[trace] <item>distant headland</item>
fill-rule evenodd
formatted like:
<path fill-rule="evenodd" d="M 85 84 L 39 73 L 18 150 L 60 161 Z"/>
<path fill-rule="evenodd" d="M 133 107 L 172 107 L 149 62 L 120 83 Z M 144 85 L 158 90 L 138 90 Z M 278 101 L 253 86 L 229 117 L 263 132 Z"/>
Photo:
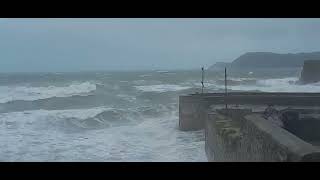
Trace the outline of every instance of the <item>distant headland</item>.
<path fill-rule="evenodd" d="M 225 68 L 225 67 L 233 69 L 252 68 L 296 68 L 303 67 L 304 61 L 312 59 L 313 60 L 320 60 L 320 50 L 319 52 L 301 53 L 293 53 L 283 54 L 268 52 L 248 52 L 235 59 L 235 60 L 230 63 L 222 62 L 218 62 L 208 68 L 208 70 L 220 70 L 221 68 Z"/>

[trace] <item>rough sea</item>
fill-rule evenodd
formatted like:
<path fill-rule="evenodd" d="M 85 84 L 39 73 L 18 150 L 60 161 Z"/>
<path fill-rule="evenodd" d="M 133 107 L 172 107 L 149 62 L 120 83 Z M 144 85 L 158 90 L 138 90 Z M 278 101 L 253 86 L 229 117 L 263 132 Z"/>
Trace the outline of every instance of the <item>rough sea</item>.
<path fill-rule="evenodd" d="M 184 94 L 201 92 L 201 71 L 149 71 L 113 72 L 104 72 L 42 73 L 0 73 L 0 161 L 118 161 L 122 162 L 133 161 L 207 161 L 204 148 L 204 131 L 184 132 L 178 130 L 178 96 Z M 269 71 L 246 71 L 228 74 L 229 91 L 302 92 L 320 92 L 320 84 L 300 85 L 295 83 L 299 77 L 299 70 L 294 69 L 274 72 Z M 205 92 L 224 92 L 224 71 L 219 72 L 205 72 Z"/>

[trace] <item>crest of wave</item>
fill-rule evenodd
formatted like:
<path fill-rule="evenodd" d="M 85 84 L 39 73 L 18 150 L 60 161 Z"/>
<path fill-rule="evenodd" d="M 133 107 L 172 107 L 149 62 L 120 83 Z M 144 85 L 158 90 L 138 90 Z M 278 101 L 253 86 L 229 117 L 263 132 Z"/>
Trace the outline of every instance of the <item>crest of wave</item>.
<path fill-rule="evenodd" d="M 0 103 L 4 103 L 17 100 L 23 100 L 30 101 L 55 97 L 67 97 L 77 95 L 83 95 L 91 92 L 96 90 L 96 84 L 94 83 L 88 82 L 85 82 L 81 83 L 73 83 L 67 86 L 58 87 L 58 86 L 37 87 L 27 86 L 0 86 Z"/>
<path fill-rule="evenodd" d="M 298 82 L 298 78 L 294 77 L 288 77 L 288 78 L 268 79 L 260 80 L 259 79 L 255 85 L 248 85 L 230 86 L 230 89 L 235 90 L 253 91 L 257 90 L 267 92 L 319 92 L 320 90 L 320 83 L 316 83 L 303 85 L 296 83 Z"/>

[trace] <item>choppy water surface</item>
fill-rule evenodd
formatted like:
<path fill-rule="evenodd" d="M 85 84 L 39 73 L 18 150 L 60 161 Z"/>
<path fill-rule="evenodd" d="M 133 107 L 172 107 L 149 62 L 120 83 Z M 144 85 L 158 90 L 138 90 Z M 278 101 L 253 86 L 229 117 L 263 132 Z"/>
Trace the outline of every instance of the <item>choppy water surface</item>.
<path fill-rule="evenodd" d="M 206 161 L 203 131 L 191 132 L 182 132 L 178 130 L 178 95 L 199 92 L 201 71 L 142 71 L 140 72 L 100 72 L 66 73 L 30 73 L 0 74 L 0 161 Z M 320 84 L 299 85 L 295 83 L 298 78 L 298 71 L 293 71 L 285 74 L 264 73 L 248 72 L 229 75 L 229 89 L 234 91 L 301 92 L 320 92 Z M 207 73 L 205 83 L 206 91 L 213 92 L 224 91 L 223 72 Z"/>

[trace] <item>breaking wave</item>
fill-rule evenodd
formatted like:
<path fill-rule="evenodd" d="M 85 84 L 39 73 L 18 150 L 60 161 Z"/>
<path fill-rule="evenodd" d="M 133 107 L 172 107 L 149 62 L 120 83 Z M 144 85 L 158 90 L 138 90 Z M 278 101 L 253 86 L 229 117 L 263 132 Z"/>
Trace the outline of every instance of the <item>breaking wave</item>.
<path fill-rule="evenodd" d="M 296 83 L 298 82 L 298 78 L 296 77 L 289 77 L 287 78 L 267 79 L 263 79 L 257 80 L 256 84 L 246 85 L 242 84 L 238 85 L 230 85 L 229 88 L 233 90 L 249 91 L 253 91 L 274 92 L 319 92 L 320 90 L 320 83 L 306 84 L 304 85 Z"/>
<path fill-rule="evenodd" d="M 75 131 L 79 131 L 87 129 L 99 129 L 111 126 L 115 124 L 127 123 L 129 120 L 125 116 L 127 113 L 123 110 L 119 110 L 112 108 L 100 107 L 96 107 L 98 108 L 84 109 L 60 110 L 37 110 L 20 112 L 16 112 L 4 113 L 0 114 L 0 123 L 6 126 L 6 128 L 27 128 L 28 125 L 32 125 L 33 129 L 35 126 L 37 130 L 42 130 L 51 129 L 61 130 L 71 132 Z"/>
<path fill-rule="evenodd" d="M 204 150 L 203 131 L 189 133 L 181 132 L 176 130 L 177 122 L 177 113 L 165 113 L 168 109 L 174 107 L 158 106 L 153 107 L 141 106 L 141 107 L 129 109 L 119 109 L 107 107 L 99 107 L 88 109 L 56 110 L 49 111 L 45 110 L 39 110 L 19 112 L 4 113 L 0 114 L 0 138 L 1 142 L 8 142 L 5 147 L 0 149 L 0 154 L 6 154 L 0 159 L 7 161 L 97 161 L 200 161 L 206 161 Z M 134 121 L 139 123 L 130 123 L 131 119 L 127 118 L 135 118 Z M 162 116 L 154 116 L 154 113 L 160 113 Z M 139 114 L 142 120 L 139 121 Z"/>
<path fill-rule="evenodd" d="M 0 116 L 0 125 L 4 125 L 8 128 L 22 128 L 32 124 L 33 126 L 37 124 L 38 129 L 44 130 L 45 129 L 51 129 L 71 131 L 77 130 L 92 129 L 98 129 L 123 125 L 130 125 L 137 123 L 146 118 L 150 118 L 159 117 L 165 115 L 169 112 L 171 113 L 168 108 L 173 109 L 169 106 L 170 107 L 159 105 L 155 106 L 144 106 L 133 108 L 123 109 L 119 108 L 107 107 L 98 107 L 86 109 L 79 109 L 57 110 L 42 110 L 44 109 L 17 112 L 1 113 Z"/>
<path fill-rule="evenodd" d="M 139 86 L 135 86 L 135 88 L 141 91 L 146 92 L 163 92 L 176 91 L 185 90 L 191 88 L 191 87 L 177 85 L 167 84 L 163 84 L 159 85 L 153 85 Z"/>
<path fill-rule="evenodd" d="M 84 82 L 82 83 L 73 83 L 68 86 L 64 86 L 60 87 L 56 86 L 41 87 L 15 86 L 0 86 L 0 103 L 4 103 L 19 100 L 32 101 L 41 99 L 45 99 L 55 97 L 68 97 L 78 95 L 89 95 L 87 94 L 96 90 L 96 84 L 89 82 Z"/>

